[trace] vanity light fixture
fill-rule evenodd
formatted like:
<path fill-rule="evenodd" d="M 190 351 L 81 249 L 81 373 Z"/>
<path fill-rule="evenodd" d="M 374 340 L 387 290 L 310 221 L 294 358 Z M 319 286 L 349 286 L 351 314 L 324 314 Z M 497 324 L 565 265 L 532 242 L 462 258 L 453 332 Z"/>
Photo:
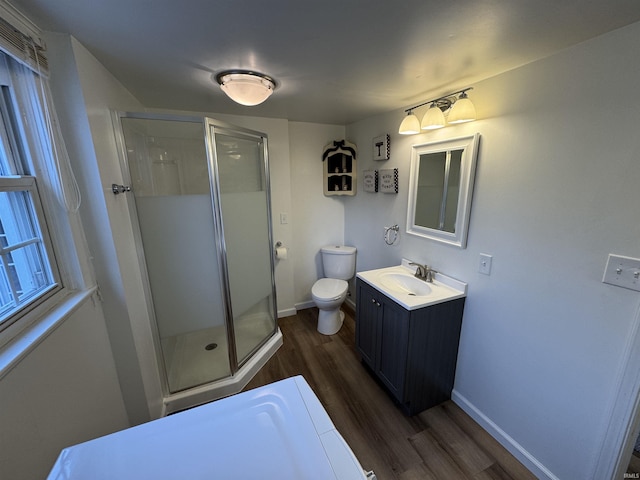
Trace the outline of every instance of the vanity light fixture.
<path fill-rule="evenodd" d="M 273 92 L 276 87 L 276 83 L 274 79 L 264 74 L 247 70 L 228 70 L 217 74 L 214 78 L 225 94 L 235 102 L 247 106 L 255 106 L 265 101 Z"/>
<path fill-rule="evenodd" d="M 448 121 L 453 124 L 468 122 L 476 120 L 476 113 L 474 105 L 468 97 L 466 91 L 462 91 L 458 99 L 450 110 Z"/>
<path fill-rule="evenodd" d="M 407 110 L 406 109 L 407 115 L 403 120 L 399 128 L 399 133 L 406 135 L 412 134 L 416 134 L 420 132 L 420 122 L 417 116 L 413 114 L 411 109 Z"/>
<path fill-rule="evenodd" d="M 446 125 L 444 114 L 441 108 L 439 108 L 436 101 L 434 101 L 423 117 L 421 124 L 421 129 L 428 130 L 432 130 L 441 128 Z"/>
<path fill-rule="evenodd" d="M 420 104 L 404 111 L 408 114 L 403 120 L 399 128 L 399 133 L 405 135 L 416 134 L 423 130 L 429 130 L 438 129 L 444 127 L 447 123 L 445 119 L 445 111 L 448 115 L 448 123 L 452 124 L 461 123 L 476 120 L 476 115 L 475 108 L 466 93 L 474 87 L 469 87 Z M 420 123 L 414 112 L 412 111 L 427 104 L 431 104 Z M 460 93 L 459 97 L 455 96 Z"/>

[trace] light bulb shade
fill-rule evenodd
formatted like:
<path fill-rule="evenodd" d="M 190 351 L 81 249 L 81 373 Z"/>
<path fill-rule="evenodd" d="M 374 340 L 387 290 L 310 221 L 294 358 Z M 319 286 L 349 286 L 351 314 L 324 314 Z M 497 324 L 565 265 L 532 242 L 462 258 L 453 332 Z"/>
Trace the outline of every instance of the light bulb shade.
<path fill-rule="evenodd" d="M 265 75 L 259 73 L 248 71 L 228 71 L 220 73 L 216 76 L 216 80 L 225 94 L 235 102 L 247 106 L 254 106 L 263 102 L 272 94 L 275 87 L 275 81 L 271 78 Z"/>
<path fill-rule="evenodd" d="M 417 116 L 410 112 L 403 120 L 399 128 L 399 134 L 406 135 L 415 134 L 420 133 L 420 122 Z"/>
<path fill-rule="evenodd" d="M 476 111 L 474 105 L 464 92 L 463 92 L 452 107 L 448 117 L 448 122 L 452 124 L 462 123 L 476 120 Z"/>
<path fill-rule="evenodd" d="M 425 114 L 422 120 L 421 125 L 421 130 L 432 130 L 441 128 L 445 126 L 445 120 L 444 115 L 441 109 L 434 102 Z"/>

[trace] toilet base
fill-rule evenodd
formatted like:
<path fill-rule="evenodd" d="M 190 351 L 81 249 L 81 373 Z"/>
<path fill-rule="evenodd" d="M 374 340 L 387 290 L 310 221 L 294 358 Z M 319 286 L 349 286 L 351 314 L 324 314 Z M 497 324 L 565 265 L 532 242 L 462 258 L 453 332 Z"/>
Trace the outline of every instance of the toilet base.
<path fill-rule="evenodd" d="M 345 315 L 339 308 L 332 310 L 319 310 L 317 331 L 322 334 L 327 335 L 332 335 L 338 332 L 342 326 Z"/>

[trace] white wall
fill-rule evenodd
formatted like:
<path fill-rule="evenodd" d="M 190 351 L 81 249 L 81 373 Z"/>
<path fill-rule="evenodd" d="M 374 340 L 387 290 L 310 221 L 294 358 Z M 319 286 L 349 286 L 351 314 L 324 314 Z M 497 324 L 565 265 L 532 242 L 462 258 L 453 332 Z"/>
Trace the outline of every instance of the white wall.
<path fill-rule="evenodd" d="M 348 197 L 325 197 L 323 191 L 323 165 L 322 158 L 323 148 L 332 141 L 345 138 L 345 130 L 343 126 L 295 122 L 289 122 L 290 140 L 291 170 L 291 195 L 293 207 L 291 220 L 294 226 L 294 236 L 292 248 L 295 263 L 293 274 L 295 289 L 295 301 L 298 308 L 305 308 L 312 305 L 311 290 L 314 282 L 323 275 L 320 253 L 320 247 L 331 244 L 342 244 L 344 240 L 344 205 L 352 199 Z"/>
<path fill-rule="evenodd" d="M 102 297 L 109 335 L 127 411 L 132 424 L 140 423 L 160 415 L 162 397 L 147 308 L 136 251 L 131 223 L 129 219 L 127 199 L 125 195 L 115 196 L 111 191 L 111 183 L 123 184 L 118 154 L 115 144 L 110 110 L 140 108 L 139 103 L 122 86 L 81 44 L 68 35 L 51 33 L 46 35 L 51 67 L 51 85 L 59 116 L 61 127 L 81 189 L 83 202 L 80 210 Z"/>
<path fill-rule="evenodd" d="M 345 240 L 359 247 L 358 270 L 396 264 L 402 256 L 431 265 L 438 270 L 469 283 L 455 385 L 456 401 L 498 435 L 539 475 L 560 478 L 592 478 L 617 391 L 616 379 L 624 365 L 624 349 L 640 300 L 640 293 L 601 283 L 608 252 L 640 258 L 640 216 L 636 194 L 640 179 L 640 101 L 634 92 L 640 80 L 637 52 L 640 47 L 640 22 L 547 58 L 476 84 L 471 96 L 477 108 L 480 121 L 408 138 L 396 134 L 402 112 L 372 118 L 347 127 L 347 135 L 363 151 L 378 134 L 391 132 L 391 161 L 375 163 L 363 155 L 357 170 L 396 167 L 400 168 L 400 193 L 396 196 L 362 193 L 346 205 Z M 403 234 L 398 246 L 388 247 L 382 241 L 382 226 L 398 223 L 404 232 L 411 145 L 477 132 L 481 134 L 478 166 L 467 249 L 462 250 Z M 479 253 L 494 255 L 491 276 L 478 274 Z"/>
<path fill-rule="evenodd" d="M 100 303 L 95 299 L 89 298 L 18 364 L 0 380 L 0 479 L 28 480 L 45 478 L 63 448 L 125 428 L 129 425 L 117 378 Z"/>

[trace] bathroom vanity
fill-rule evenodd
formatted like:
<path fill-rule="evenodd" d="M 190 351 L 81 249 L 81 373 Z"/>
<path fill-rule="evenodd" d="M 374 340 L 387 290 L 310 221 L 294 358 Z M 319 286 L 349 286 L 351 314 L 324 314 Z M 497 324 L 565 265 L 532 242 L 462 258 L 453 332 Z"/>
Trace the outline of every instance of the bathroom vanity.
<path fill-rule="evenodd" d="M 407 260 L 400 266 L 357 273 L 356 281 L 356 346 L 361 355 L 363 363 L 367 365 L 396 400 L 405 413 L 413 415 L 438 404 L 450 398 L 455 376 L 459 340 L 466 293 L 466 284 L 437 273 L 433 284 L 413 277 L 414 269 L 409 268 Z"/>

